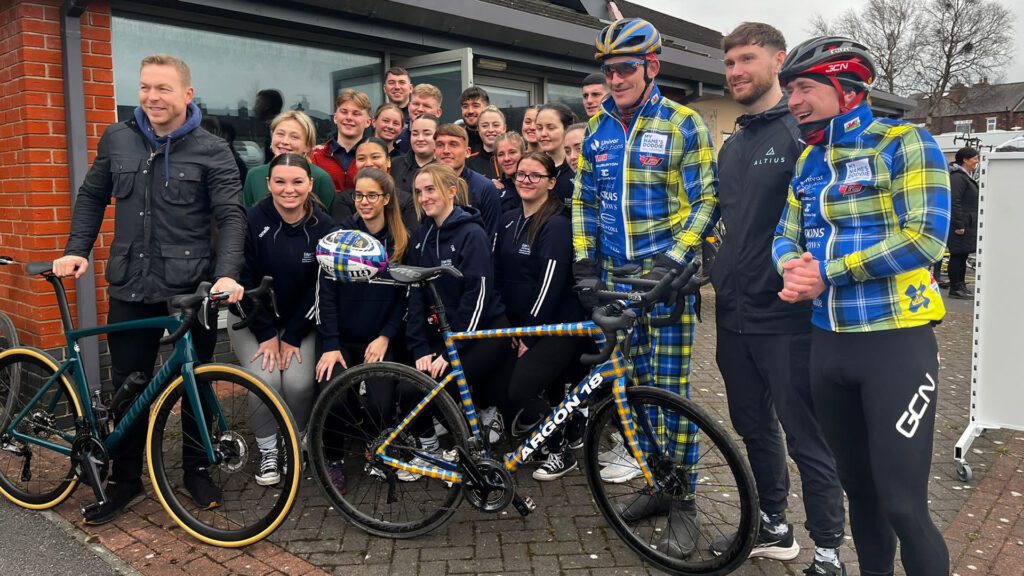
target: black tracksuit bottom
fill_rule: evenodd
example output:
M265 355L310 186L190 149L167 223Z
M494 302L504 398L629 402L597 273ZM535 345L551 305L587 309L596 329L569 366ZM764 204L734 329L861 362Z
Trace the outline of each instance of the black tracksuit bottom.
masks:
M811 383L818 420L834 454L841 482L849 500L851 528L863 576L893 575L897 539L906 576L945 576L949 574L949 550L928 512L928 488L937 397L938 349L931 325L910 328L858 333L839 333L813 328L811 346Z
M116 390L133 372L142 372L148 378L152 377L160 347L159 340L164 334L164 329L143 329L108 333L108 346L111 358L113 382ZM116 482L141 483L142 468L149 414L146 410L133 424L112 456L111 480ZM150 304L109 299L108 324L170 315L166 303ZM191 331L199 362L206 363L212 359L217 337L216 324L207 330L197 319ZM189 471L207 463L203 449L194 443L186 441L183 445L183 469ZM182 424L186 438L199 438L190 403L182 395L183 413Z
M842 494L833 456L814 414L809 369L810 333L782 334L742 334L718 327L716 360L725 382L731 422L743 439L758 491L761 510L768 514L777 514L786 511L790 484L787 462L787 448L800 473L807 522L805 526L817 547L835 548L842 544L845 523ZM785 444L779 429L780 422L785 435Z

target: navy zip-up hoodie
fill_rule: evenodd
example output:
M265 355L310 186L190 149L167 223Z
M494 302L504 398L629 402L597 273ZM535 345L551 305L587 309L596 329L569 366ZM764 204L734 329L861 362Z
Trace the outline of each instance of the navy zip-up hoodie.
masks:
M499 231L496 253L496 284L512 326L527 326L584 320L584 312L572 290L573 285L572 266L573 257L572 228L569 217L562 211L551 216L540 229L532 245L528 244L531 219L520 208L504 213ZM532 347L537 337L523 338L527 347Z
M323 352L340 350L341 346L352 347L364 347L379 336L385 336L392 341L398 335L406 308L405 290L399 286L358 282L341 282L333 280L321 271L316 296L317 310L316 314L317 328L322 340ZM337 230L358 230L369 233L364 221L359 216L343 220ZM372 235L384 245L389 256L394 252L394 241L386 225L380 232Z
M491 237L484 231L479 213L475 208L456 206L439 229L431 218L426 218L411 240L408 262L412 266L431 267L450 264L464 274L461 279L445 275L434 282L453 331L469 331L487 328L505 310L494 284ZM409 348L417 359L431 353L431 340L435 340L436 330L427 326L427 316L430 305L428 291L414 287L409 292L408 311L407 340Z
M522 207L522 200L518 194L514 177L507 177L503 175L500 180L505 187L499 191L502 213L503 215L510 210L515 210Z
M285 223L275 207L269 195L248 210L248 228L245 245L245 259L241 282L246 289L256 287L264 275L272 276L280 318L276 319L265 306L248 327L260 343L277 336L277 331L283 328L282 340L294 346L299 346L304 338L313 328L313 311L319 266L316 257L317 242L334 227L332 218L317 207L312 215L296 225Z
M567 210L571 210L572 197L574 190L574 184L575 174L566 159L560 166L556 167L556 183L553 190L563 202Z
M464 167L461 176L468 186L470 205L478 210L482 220L482 224L488 236L493 242L501 215L501 208L500 193L491 180L468 167Z

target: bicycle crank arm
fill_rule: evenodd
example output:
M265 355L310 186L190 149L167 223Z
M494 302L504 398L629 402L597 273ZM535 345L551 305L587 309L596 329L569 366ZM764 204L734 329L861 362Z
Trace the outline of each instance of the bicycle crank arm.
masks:
M32 477L31 469L32 453L30 449L24 448L21 453L24 459L21 474L21 481L26 482L30 481Z
M463 447L458 445L454 447L458 455L458 461L459 467L468 479L463 482L468 483L473 485L482 487L486 485L486 481L468 453Z

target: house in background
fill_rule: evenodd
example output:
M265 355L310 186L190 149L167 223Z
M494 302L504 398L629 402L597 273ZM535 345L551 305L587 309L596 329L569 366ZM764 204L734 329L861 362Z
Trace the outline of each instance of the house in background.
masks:
M938 105L929 123L927 118L928 100L926 96L917 96L917 106L907 113L907 119L913 123L926 124L933 134L957 133L964 134L976 134L997 131L1015 131L1024 128L1024 82L1000 84L989 84L986 80L970 86L959 84L953 87Z

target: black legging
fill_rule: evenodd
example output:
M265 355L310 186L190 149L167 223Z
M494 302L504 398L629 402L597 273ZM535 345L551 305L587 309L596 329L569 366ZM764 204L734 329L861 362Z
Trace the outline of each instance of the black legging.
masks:
M361 402L354 402L355 397L350 395L344 398L353 404L349 406L334 405L326 417L324 429L324 452L327 460L341 460L344 455L344 439L354 433L348 428L356 423L352 421L353 415L361 413L371 421L371 425L366 427L365 433L375 434L390 426L395 414L395 398L396 382L384 379L376 379L365 382L366 393ZM369 343L356 345L342 345L340 351L348 368L362 364L366 347ZM390 346L383 359L387 361L392 361L392 350ZM343 369L340 364L334 366L333 375L339 375Z
M811 360L812 392L819 424L834 454L841 483L848 496L852 532L863 576L892 575L898 537L903 566L908 576L941 576L949 574L949 553L942 536L934 524L928 512L928 486L937 398L938 364L936 340L931 325L911 328L859 333L836 333L815 328L812 335Z
M521 409L520 423L525 425L537 422L551 411L551 407L563 398L565 382L576 383L586 372L586 368L580 364L579 359L585 348L586 339L558 337L540 337L527 352L516 360L508 386L508 416L512 416ZM561 430L549 437L548 442L555 448L561 444Z
M969 254L965 253L961 254L951 254L948 263L948 275L951 288L961 284L965 283L967 262Z

